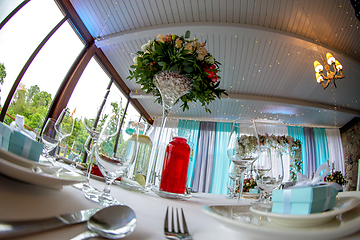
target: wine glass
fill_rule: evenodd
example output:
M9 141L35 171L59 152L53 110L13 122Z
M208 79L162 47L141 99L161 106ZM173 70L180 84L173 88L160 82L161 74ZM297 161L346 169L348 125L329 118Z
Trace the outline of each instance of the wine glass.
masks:
M254 170L256 173L256 181L259 182L260 178L261 180L263 176L270 171L272 167L271 154L270 148L269 148L265 146L261 146L260 149L260 155L258 159L258 160L255 161L254 166ZM260 191L260 198L256 201L253 203L262 203L264 200L264 193L261 187L258 186L258 187Z
M64 108L57 119L55 125L55 129L58 134L59 138L59 142L60 142L65 138L71 135L73 130L74 124L74 118L73 116L75 112L75 109L71 114L69 110L70 109Z
M271 198L272 191L280 186L283 180L284 173L283 166L282 156L281 152L276 149L271 149L271 157L263 159L269 163L266 163L267 169L270 165L270 170L266 170L263 174L259 179L257 183L259 187L264 193L263 201L261 202L268 202L272 199Z
M125 131L128 130L126 120L126 118L119 131L120 134L115 136L111 134L115 126L112 114L106 120L94 148L94 154L99 168L105 179L105 186L103 192L97 196L84 194L88 199L101 204L101 205L106 206L121 204L120 202L112 197L110 193L110 187L116 178L124 175L133 162L135 158L137 148L138 136L138 123L132 123L131 125L134 131L131 136L128 136Z
M41 140L44 146L43 149L43 155L52 162L54 160L50 153L52 151L58 146L59 140L55 127L56 119L50 118L48 118L48 119L41 134Z
M83 122L87 131L89 136L84 145L85 150L87 154L87 180L89 181L73 185L73 187L81 190L87 194L88 199L92 193L94 198L99 192L94 188L90 184L90 179L94 157L94 148L100 134L100 132L105 122L109 115L113 115L116 121L117 127L120 123L121 116L122 100L109 102L105 97L101 104L97 108L95 116L84 116ZM113 132L107 132L108 136L106 137L113 137L116 133L116 129L113 128ZM105 95L107 96L110 90L107 90ZM105 133L102 134L105 136Z
M243 185L244 179L244 173L249 166L259 157L259 140L254 120L244 120L240 121L234 122L232 128L230 136L227 150L227 154L231 161L241 169L239 190L238 201L242 196Z
M229 175L228 188L230 192L229 191L229 196L225 197L231 199L235 198L237 185L238 187L239 185L239 181L241 174L241 169L236 165L232 162L230 164L229 171Z
M79 141L75 140L73 143L71 148L70 151L69 159L72 161L71 166L75 168L76 167L76 163L81 161L81 158L84 148L83 144Z

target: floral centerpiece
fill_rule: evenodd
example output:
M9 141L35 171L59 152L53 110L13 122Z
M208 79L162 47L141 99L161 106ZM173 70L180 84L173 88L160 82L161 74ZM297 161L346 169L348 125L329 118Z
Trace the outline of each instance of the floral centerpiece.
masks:
M254 189L257 185L257 184L256 180L251 177L249 178L244 179L243 188L243 192L249 192L249 189ZM239 185L236 190L236 193L239 193Z
M169 35L165 35L159 34L156 39L150 40L141 47L142 51L138 51L136 57L134 57L134 64L130 66L133 70L129 70L130 75L126 78L129 80L135 79L137 83L141 85L141 90L143 90L148 94L152 93L155 97L158 103L162 104L162 96L153 79L159 72L174 72L191 80L192 86L191 90L177 100L182 102L181 106L184 111L189 108L189 102L199 101L207 112L211 113L207 105L218 97L219 100L222 94L228 95L224 89L219 88L220 81L219 70L220 63L216 61L214 57L205 49L206 43L201 43L196 39L190 39L190 31L186 31L185 36Z
M300 140L294 140L294 138L290 136L279 136L264 134L266 135L259 135L259 139L261 147L262 146L267 146L271 148L275 148L277 149L283 153L289 153L291 161L290 166L290 177L292 181L296 181L297 177L297 172L300 172L302 167L302 166L301 144Z
M346 184L346 181L343 176L341 172L339 171L334 171L336 172L331 172L329 175L325 176L324 181L327 182L333 182L337 183L342 186Z

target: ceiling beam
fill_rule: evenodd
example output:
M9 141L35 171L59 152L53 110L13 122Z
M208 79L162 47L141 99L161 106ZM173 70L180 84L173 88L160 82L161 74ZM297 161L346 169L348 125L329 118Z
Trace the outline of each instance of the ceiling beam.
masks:
M295 105L305 107L311 107L321 109L336 111L341 112L348 113L360 116L360 111L348 108L340 107L336 107L333 105L318 103L298 100L283 98L254 95L240 94L228 94L228 96L222 96L222 100L230 99L228 100L247 100L264 102L269 103L276 103L285 106L291 105ZM155 97L140 90L136 90L135 92L130 92L130 97L134 99L153 98Z

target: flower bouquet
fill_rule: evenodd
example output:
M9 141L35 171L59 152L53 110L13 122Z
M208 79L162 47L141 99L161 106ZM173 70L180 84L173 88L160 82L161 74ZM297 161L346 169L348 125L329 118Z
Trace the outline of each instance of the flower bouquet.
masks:
M133 70L129 70L130 75L126 78L129 80L135 79L136 81L147 94L152 93L155 97L158 103L162 103L162 96L154 80L157 74L162 73L170 73L177 75L187 77L191 82L191 90L188 85L182 84L185 88L185 94L176 99L175 104L179 99L182 103L181 106L184 111L189 108L189 102L198 101L204 106L206 111L211 113L207 105L218 97L219 100L222 94L228 95L224 89L219 88L220 81L219 70L220 63L216 61L214 57L205 49L206 43L201 43L196 39L189 39L190 35L190 31L186 31L185 36L169 35L165 35L159 34L156 39L150 40L141 47L142 51L138 51L136 57L134 57L134 64L130 66ZM165 79L168 82L172 79Z
M325 176L324 181L327 182L333 182L337 183L342 186L346 184L346 181L343 176L341 172L339 171L334 171L336 172L331 172L329 175Z
M244 179L243 190L244 193L248 193L250 189L254 189L257 185L257 184L256 180L251 177L249 178ZM236 192L237 193L239 193L239 187L238 185Z

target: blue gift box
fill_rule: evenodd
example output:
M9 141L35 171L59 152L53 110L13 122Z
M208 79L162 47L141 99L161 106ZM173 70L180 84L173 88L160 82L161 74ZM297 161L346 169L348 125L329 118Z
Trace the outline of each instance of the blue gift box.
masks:
M253 194L258 193L259 193L259 189L249 189L249 193L255 193Z
M8 151L33 161L39 161L40 154L42 153L43 145L43 144L32 139L24 134L20 132L16 129L12 132L10 137Z
M10 138L12 132L9 126L1 122L0 123L0 147L1 147L6 150L8 150Z
M292 188L281 190L274 190L272 193L272 203L273 201L272 210L273 213L287 214L302 215L306 215L312 213L316 213L325 211L333 208L335 204L336 197L338 190L333 187L329 185L320 185L305 187Z

